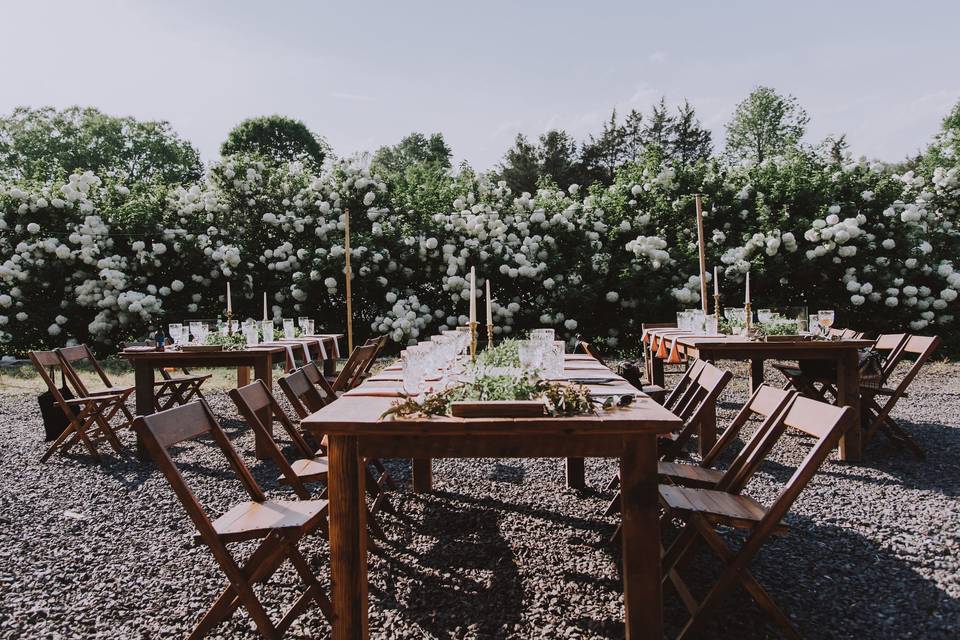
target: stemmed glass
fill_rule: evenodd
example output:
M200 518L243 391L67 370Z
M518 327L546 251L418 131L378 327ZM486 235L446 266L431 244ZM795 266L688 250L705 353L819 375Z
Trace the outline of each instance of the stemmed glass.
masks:
M407 348L402 355L402 382L404 393L409 397L417 397L422 391L425 383L426 373L426 358L428 351L420 347L420 345L414 345Z
M824 336L829 336L829 329L834 324L835 314L834 310L818 310L817 316L821 331Z
M521 368L528 372L532 372L539 368L541 364L542 352L541 346L537 340L527 340L519 343L518 348L518 355Z
M461 354L465 355L469 349L471 338L471 334L470 327L466 326L458 326L456 329L459 335L459 349Z
M302 333L306 334L307 331L309 318L307 317L298 317L297 321L297 325L301 330Z
M295 338L295 327L293 319L283 319L283 327L284 335L285 339L290 340Z
M771 309L758 309L757 312L758 322L761 324L766 324L770 322L773 318L773 313Z
M270 342L274 341L274 324L272 320L263 320L260 324L261 327L262 339L263 342Z
M170 337L174 344L175 345L180 344L183 328L182 324L178 323L172 323L168 325L168 329Z
M312 319L307 319L307 326L305 330L306 334L311 336L315 335L315 321Z
M545 377L554 379L563 377L564 363L564 342L560 341L542 341L542 349L541 362Z

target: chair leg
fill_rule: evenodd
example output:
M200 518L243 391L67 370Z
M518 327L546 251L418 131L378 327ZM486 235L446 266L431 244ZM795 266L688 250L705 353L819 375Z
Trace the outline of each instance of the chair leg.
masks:
M611 479L604 490L611 491L619 487L620 481L619 473L616 473Z
M620 512L620 504L621 492L617 491L615 496L610 502L604 512L604 516L611 516L615 514Z

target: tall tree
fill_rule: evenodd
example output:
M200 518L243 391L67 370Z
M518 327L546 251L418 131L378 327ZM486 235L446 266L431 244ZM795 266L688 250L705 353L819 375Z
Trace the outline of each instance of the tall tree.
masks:
M500 177L505 180L514 192L535 192L540 177L551 177L559 186L566 187L573 183L582 184L584 180L583 166L577 152L577 145L573 138L562 130L550 130L540 136L536 144L532 143L522 134L518 134L513 147L507 151L499 169Z
M759 86L746 99L737 106L732 120L727 126L727 154L735 158L747 158L760 162L769 157L780 153L798 144L805 131L809 118L792 95L782 96L769 87Z
M301 121L277 115L273 115L244 120L231 131L221 146L220 153L225 156L241 153L252 153L276 162L288 162L296 160L313 162L318 168L329 150L324 140L316 135Z
M370 166L384 175L396 175L403 174L407 168L413 165L425 163L430 164L445 170L451 167L450 159L452 155L452 151L440 133L434 133L428 137L421 133L415 132L405 137L396 145L380 147L374 155Z
M670 143L674 124L674 119L669 113L665 100L665 97L661 97L659 103L652 106L651 110L651 114L643 128L642 134L645 146L656 145L660 147L665 153L669 152Z
M623 162L624 156L623 129L618 123L616 110L614 109L609 120L604 125L599 137L595 137L591 134L588 141L583 146L583 158L584 164L595 178L605 184L612 184L616 168Z
M182 140L164 121L139 121L129 117L113 117L96 109L73 106L61 111L48 107L37 109L19 107L8 116L0 118L0 177L46 180L61 177L77 170L90 170L100 174L111 173L125 175L133 184L156 180L168 183L180 183L198 179L203 171L198 151L189 142Z
M677 114L672 123L669 142L669 154L673 160L683 164L689 164L708 159L712 151L711 133L702 127L696 116L694 108L685 100L683 106L678 107Z

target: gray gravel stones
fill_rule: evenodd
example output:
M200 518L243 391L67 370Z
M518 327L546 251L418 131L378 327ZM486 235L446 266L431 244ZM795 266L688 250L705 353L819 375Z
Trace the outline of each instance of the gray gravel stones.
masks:
M410 494L408 461L387 462L402 489L390 497L397 512L380 516L389 539L370 561L371 630L379 638L622 638L622 603L616 549L605 542L617 519L600 516L611 494L601 490L616 467L613 460L587 461L588 491L565 490L561 460L437 460L433 495ZM40 464L42 428L33 396L4 395L0 405L0 638L183 638L224 583L207 549L191 544L193 529L166 482L150 465L115 456L102 468L79 454ZM790 534L768 545L753 566L755 574L808 638L956 638L960 627L960 408L958 365L935 365L918 379L896 413L929 454L924 462L889 447L882 438L872 445L863 464L849 465L830 460L789 515ZM209 442L186 443L175 455L201 502L214 516L245 496L222 456ZM709 637L767 638L777 636L745 594L736 593L707 631ZM209 394L231 437L270 496L289 497L271 464L253 460L253 439L224 394ZM789 436L747 489L749 494L768 504L807 448L803 438ZM287 566L261 594L274 617L290 602L298 582ZM299 619L289 635L296 638L329 637L329 626L317 611ZM717 562L704 554L684 573L701 595L718 568ZM218 638L256 637L248 618L240 611L211 635ZM728 419L747 396L742 371L722 400L721 420ZM323 581L327 581L325 542L315 538L303 547ZM668 632L676 633L685 616L677 597L668 590L665 599Z

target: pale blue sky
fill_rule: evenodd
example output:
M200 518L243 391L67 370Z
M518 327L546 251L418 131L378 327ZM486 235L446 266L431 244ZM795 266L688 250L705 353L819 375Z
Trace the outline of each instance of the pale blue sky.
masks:
M855 153L895 161L925 146L947 111L960 97L959 3L951 1L659 2L391 2L253 1L73 2L5 2L0 8L1 113L20 105L93 105L113 114L167 120L210 160L228 131L242 118L276 112L302 119L343 155L392 143L411 131L443 132L456 156L483 170L496 165L518 131L534 136L551 127L563 128L581 139L598 129L613 107L646 109L663 94L671 104L688 97L719 144L733 108L755 85L766 84L797 97L812 118L806 141L816 141L829 134L847 133Z

